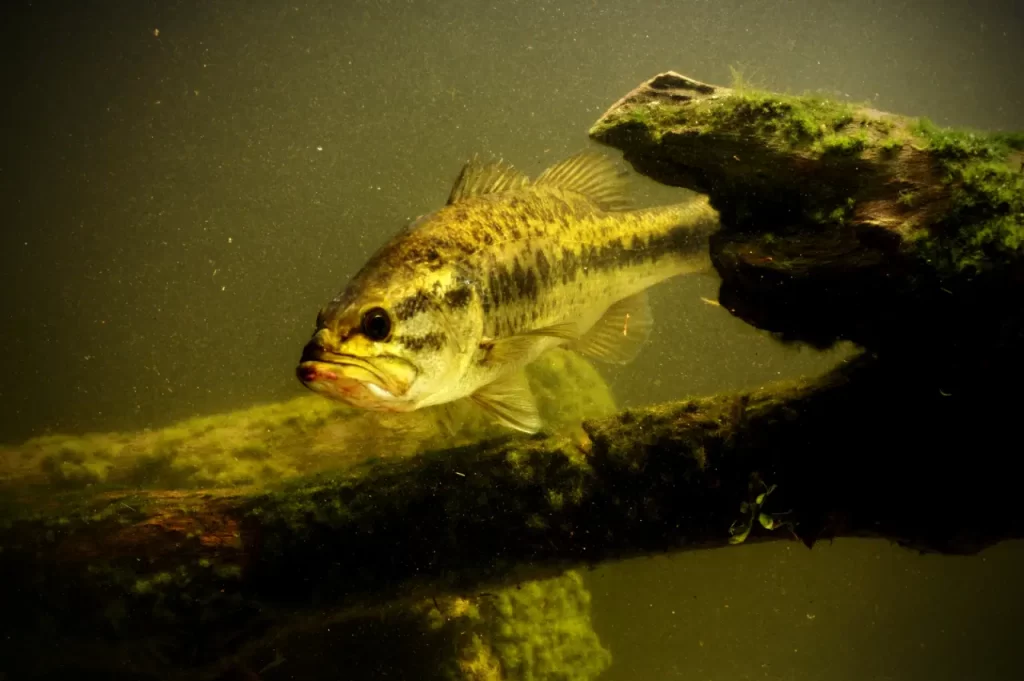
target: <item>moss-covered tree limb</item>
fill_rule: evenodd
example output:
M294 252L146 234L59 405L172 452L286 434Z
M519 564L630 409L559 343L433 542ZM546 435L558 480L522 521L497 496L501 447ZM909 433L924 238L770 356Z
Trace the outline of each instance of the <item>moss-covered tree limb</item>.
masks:
M798 536L807 543L833 536L881 536L925 550L968 554L1001 539L1024 536L1018 496L1022 465L1010 447L1016 406L992 395L990 400L943 394L917 371L865 358L819 381L630 411L585 424L586 439L557 436L499 441L414 456L357 460L338 472L300 480L274 492L225 491L114 493L82 499L75 493L17 516L0 530L0 598L8 611L0 637L0 657L24 654L33 641L61 640L65 651L111 639L155 665L201 667L257 641L284 624L343 610L453 593L473 593L602 561L676 550L723 546L750 528L749 541Z
M310 395L287 401L192 418L157 430L44 436L0 450L0 595L9 629L0 633L0 678L36 679L90 671L102 679L216 678L221 668L233 666L237 674L220 680L252 679L252 672L279 663L280 647L287 649L289 674L303 676L303 663L297 659L312 637L363 644L332 655L351 678L416 678L425 681L494 681L529 662L536 677L588 681L608 662L588 624L585 588L561 580L533 582L513 595L497 588L488 597L460 598L429 588L429 597L385 602L382 597L363 598L367 606L317 609L280 607L242 597L235 587L259 542L243 538L242 520L257 513L247 505L286 479L318 480L384 465L383 459L400 462L421 452L451 449L509 432L479 410L461 408L455 433L441 426L429 409L402 415L356 410ZM615 413L610 390L593 366L574 353L555 349L526 368L531 387L550 433L577 430L581 420ZM550 625L550 606L562 602L559 626ZM300 484L297 499L310 503ZM571 666L572 674L558 672L559 665ZM367 565L377 557L364 555L360 564Z
M649 80L611 107L590 130L592 138L620 149L637 170L662 182L707 193L721 214L724 228L712 245L712 256L723 281L721 303L744 320L782 336L823 347L844 338L878 351L897 352L908 362L933 347L926 359L970 366L984 352L992 369L1017 356L1022 333L1021 305L1012 304L1024 284L1024 134L973 133L938 129L930 122L811 96L796 96L709 85L669 71Z

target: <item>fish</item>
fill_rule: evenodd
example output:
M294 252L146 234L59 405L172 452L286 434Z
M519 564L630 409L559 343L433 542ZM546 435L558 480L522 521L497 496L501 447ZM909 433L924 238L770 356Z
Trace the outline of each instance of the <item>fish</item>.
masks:
M719 215L703 194L686 203L635 209L628 193L628 180L609 157L587 150L571 155L531 179L503 160L483 162L476 155L463 165L443 207L411 221L373 255L340 292L318 312L314 334L304 348L295 374L303 385L322 396L364 409L401 412L437 407L450 419L455 404L475 403L503 426L529 434L544 427L523 369L553 347L566 347L591 358L622 365L633 360L651 333L653 323L647 289L673 276L710 271L709 238L718 229Z

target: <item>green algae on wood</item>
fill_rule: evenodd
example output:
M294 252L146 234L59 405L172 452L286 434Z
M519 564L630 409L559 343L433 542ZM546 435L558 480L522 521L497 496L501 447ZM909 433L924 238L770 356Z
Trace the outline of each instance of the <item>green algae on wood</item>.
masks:
M296 679L319 678L334 671L343 672L345 679L415 679L419 681L503 681L511 679L531 679L535 681L591 681L610 665L611 656L591 627L589 592L580 573L572 570L561 575L471 595L441 595L348 612L336 617L307 619L302 625L280 633L265 645L256 646L223 665L237 674L225 674L219 678L248 678L247 672L257 671L276 661L282 673Z
M719 301L733 314L782 338L824 348L846 339L877 352L899 353L905 360L936 364L954 356L959 379L979 370L976 360L988 354L990 367L1014 359L1015 340L1024 332L1024 313L1003 301L1016 297L1024 277L1024 135L944 130L924 120L815 96L799 96L709 85L669 71L649 80L614 104L589 131L595 140L619 148L638 171L664 183L706 193L721 216L722 230L712 240L712 259L723 280Z
M311 491L320 485L344 492L346 480L355 481L408 459L420 452L462 446L507 433L473 410L465 409L456 432L448 433L429 412L400 415L355 411L314 396L222 414L193 418L159 430L128 433L46 436L7 450L0 459L0 556L34 555L49 565L34 570L26 564L0 566L8 583L61 583L69 570L85 570L75 580L81 609L97 615L90 628L119 638L147 640L163 631L176 631L183 647L193 640L189 623L199 620L267 622L260 605L242 596L242 579L256 555L244 551L243 528L271 527L288 512L293 513L291 529L299 535L310 517L357 519L364 508L355 499L351 516L338 496L320 506ZM591 364L575 354L558 349L527 368L548 432L574 432L583 418L612 414L615 406L607 386ZM121 658L147 657L146 644L139 650L126 640ZM527 461L511 467L520 483L534 475ZM297 494L264 494L261 489L283 486ZM268 536L259 551L273 551L276 539ZM44 596L37 599L38 612L46 611ZM575 498L571 488L563 496Z
M11 655L43 630L71 641L106 633L146 660L143 650L157 640L167 653L164 668L206 668L318 613L340 613L402 601L479 594L605 561L676 550L728 546L744 509L770 485L776 488L761 512L793 524L773 531L755 523L746 542L799 537L807 543L834 536L881 536L924 549L970 554L996 541L1024 535L1015 492L1022 471L1019 457L1002 457L1000 447L1012 438L1014 405L1005 400L980 403L948 398L921 369L865 356L822 379L778 385L748 392L635 409L584 423L585 440L565 435L505 438L393 459L369 456L336 470L299 478L272 492L241 489L119 492L104 496L109 513L94 525L83 520L95 507L59 497L0 529L0 597L22 627L0 633L0 655ZM944 464L967 451L953 482ZM75 584L73 599L57 584Z
M1021 171L1023 134L987 133L939 129L925 119L907 117L814 96L799 96L707 85L671 72L657 76L616 103L589 131L592 138L622 148L642 172L710 194L717 207L736 219L734 227L787 215L787 219L827 225L846 202L855 204L849 222L859 227L884 227L908 238L905 246L933 257L941 250L948 256L935 263L943 272L956 273L968 268L983 270L1020 257L1024 231L1024 175ZM894 199L909 190L918 194L920 201L912 207Z
M941 171L941 182L949 191L949 205L947 213L936 220L931 238L921 239L921 251L946 269L982 271L1001 261L1020 259L1024 246L1024 134L987 133L939 128L923 117L913 124L915 137L923 143L923 149L935 158Z
M197 489L209 487L260 487L344 465L346 460L371 450L383 457L410 456L421 450L447 448L502 434L501 428L490 423L481 411L465 404L458 412L461 418L457 432L449 434L430 410L403 415L355 410L312 394L277 403L265 404L221 414L196 417L158 429L135 432L43 436L0 450L0 493L30 494L38 484L57 490L111 490L125 487L155 489ZM580 356L562 349L545 355L527 368L527 376L548 430L555 432L573 428L580 420L610 414L616 409L611 393L596 368Z

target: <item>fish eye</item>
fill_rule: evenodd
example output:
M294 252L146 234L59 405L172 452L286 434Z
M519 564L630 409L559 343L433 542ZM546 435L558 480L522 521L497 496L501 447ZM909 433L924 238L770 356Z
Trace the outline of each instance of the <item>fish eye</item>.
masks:
M361 330L364 335L372 341L381 342L387 340L390 336L392 328L392 322L390 316L387 311L380 307L375 307L368 310L363 314L361 322Z

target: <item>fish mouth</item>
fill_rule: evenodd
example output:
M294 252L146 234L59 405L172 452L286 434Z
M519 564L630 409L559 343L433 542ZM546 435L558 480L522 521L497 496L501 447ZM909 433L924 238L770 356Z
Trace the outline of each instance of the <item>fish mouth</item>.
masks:
M408 389L409 383L403 384L378 368L374 363L359 357L328 352L320 348L311 349L307 347L296 370L296 376L305 387L325 397L359 407L378 410L404 411L403 396ZM397 361L412 368L407 362L396 357L387 357L391 361Z

